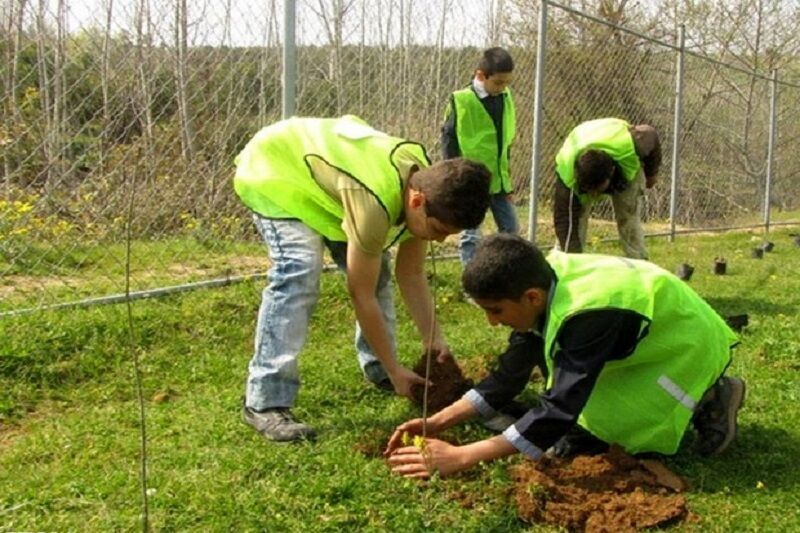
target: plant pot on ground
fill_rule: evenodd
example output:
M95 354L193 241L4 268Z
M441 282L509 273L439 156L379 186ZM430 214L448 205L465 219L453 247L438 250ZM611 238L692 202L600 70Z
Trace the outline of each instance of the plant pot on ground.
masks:
M683 263L679 265L676 271L676 275L682 280L686 281L690 280L692 275L694 271L694 267L687 263Z
M727 271L727 263L724 257L716 257L714 260L714 265L713 270L714 274L719 275L725 275Z

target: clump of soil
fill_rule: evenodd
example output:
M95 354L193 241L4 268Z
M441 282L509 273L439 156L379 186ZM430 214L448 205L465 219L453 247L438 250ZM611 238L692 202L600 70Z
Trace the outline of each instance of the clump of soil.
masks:
M594 456L580 456L570 459L544 457L537 461L526 461L512 469L515 486L514 494L520 518L527 523L543 522L565 528L571 531L606 532L633 531L667 525L687 518L689 514L683 492L687 487L686 482L658 461L652 459L638 460L615 446L606 453Z
M472 380L465 377L461 369L453 358L447 358L443 363L437 362L437 356L434 352L431 356L430 374L428 378L432 385L428 387L427 406L427 411L429 415L434 413L449 405L460 398L465 392L472 388L474 384ZM424 385L414 385L411 390L414 402L418 407L423 407ZM424 352L413 368L414 372L423 377L426 372L427 356Z

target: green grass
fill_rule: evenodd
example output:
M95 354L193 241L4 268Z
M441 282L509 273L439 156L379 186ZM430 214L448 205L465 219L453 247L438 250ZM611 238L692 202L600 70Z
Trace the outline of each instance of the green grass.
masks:
M393 477L380 457L361 451L378 449L395 425L417 414L406 400L378 392L361 379L352 347L352 316L341 274L323 276L323 292L300 363L303 382L296 413L316 426L321 436L315 444L281 445L267 443L238 419L261 282L134 303L134 339L143 370L147 417L150 521L155 530L336 531L516 531L527 528L516 519L507 467L520 458L498 461L454 478L422 484ZM134 530L140 527L138 415L125 307L118 305L0 318L0 530ZM746 313L751 317L730 372L747 380L748 398L740 419L740 438L728 454L712 459L697 458L685 446L667 463L691 481L690 507L700 518L680 529L711 531L800 531L800 377L800 332L797 327L800 251L784 227L768 237L777 245L763 260L751 259L749 250L763 238L751 233L680 237L672 244L663 239L649 241L653 261L672 271L682 261L697 267L690 284L724 315ZM438 264L438 313L452 347L464 366L476 372L503 349L508 330L489 327L479 310L461 301L456 262ZM400 358L411 366L422 350L407 315L400 312L398 333ZM457 441L485 438L489 433L475 424L449 434ZM728 259L728 276L713 276L711 268L715 255ZM592 251L619 253L616 244L595 244ZM166 402L153 397L166 392Z

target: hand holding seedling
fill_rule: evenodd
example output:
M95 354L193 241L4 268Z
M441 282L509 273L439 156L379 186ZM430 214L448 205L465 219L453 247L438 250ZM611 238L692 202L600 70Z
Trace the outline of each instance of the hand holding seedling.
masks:
M420 418L413 419L399 425L391 437L383 456L387 457L392 471L406 477L425 478L436 472L444 476L464 470L482 461L487 461L517 453L517 449L502 435L460 446L456 446L434 438L422 438L424 424L426 437L435 436L447 429L477 416L478 412L467 399L461 398L424 421Z
M416 418L408 421L398 426L390 438L384 456L390 456L396 450L403 446L408 446L412 442L408 439L412 439L422 438L423 430L423 418ZM436 436L440 431L433 419L434 418L428 418L426 432L427 436Z
M517 449L500 434L491 438L459 446L450 444L439 439L427 438L418 441L416 436L411 446L406 445L396 449L392 449L391 444L385 453L388 457L388 462L393 472L405 477L418 478L426 478L436 473L445 476L465 470L481 462L492 460L517 453Z
M396 449L388 458L392 471L405 477L418 478L427 478L436 472L444 476L463 470L467 465L462 464L462 454L459 447L437 439L420 439L421 442Z

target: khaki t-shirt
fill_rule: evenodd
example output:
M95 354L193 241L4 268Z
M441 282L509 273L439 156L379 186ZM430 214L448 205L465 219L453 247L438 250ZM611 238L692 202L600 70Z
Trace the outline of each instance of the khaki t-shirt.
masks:
M398 221L388 219L388 215L374 195L354 179L319 159L311 158L307 160L316 181L330 196L339 200L343 207L344 213L342 227L348 239L348 243L352 243L365 253L372 255L382 254L390 230ZM408 145L403 145L393 153L393 162L398 168L401 180L404 186L413 167L424 168L429 164L418 159Z

